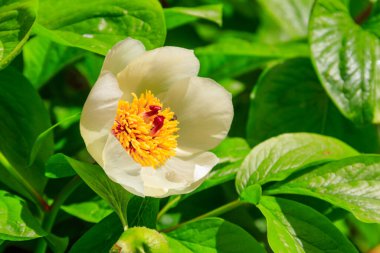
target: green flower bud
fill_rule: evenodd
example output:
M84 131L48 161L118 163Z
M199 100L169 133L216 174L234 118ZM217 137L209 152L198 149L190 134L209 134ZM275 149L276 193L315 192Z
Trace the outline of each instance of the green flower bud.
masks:
M165 253L170 252L169 249L168 243L165 237L161 234L155 230L149 229L145 227L134 227L126 230L112 248L111 247L110 253Z

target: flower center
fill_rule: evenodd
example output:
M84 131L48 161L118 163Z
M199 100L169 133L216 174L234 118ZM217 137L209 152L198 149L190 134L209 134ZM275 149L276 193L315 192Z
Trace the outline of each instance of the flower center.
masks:
M144 166L149 166L156 168L162 165L169 158L175 155L175 149L177 145L178 122L174 113L168 108L164 108L160 100L153 95L151 91L147 91L138 98L135 93L131 93L134 98L131 103L123 100L119 101L117 112L112 129L112 133L119 141L124 148L131 156L134 160Z

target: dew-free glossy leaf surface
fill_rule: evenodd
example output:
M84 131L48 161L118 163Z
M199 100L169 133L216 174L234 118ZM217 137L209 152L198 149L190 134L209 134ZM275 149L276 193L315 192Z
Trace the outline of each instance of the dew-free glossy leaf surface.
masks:
M163 11L158 1L152 0L131 0L127 1L121 0L85 0L81 1L69 0L63 0L59 1L51 0L41 0L38 15L38 27L35 28L36 32L44 35L59 43L83 49L104 55L113 45L129 36L135 39L142 41L147 48L150 49L163 45L166 33Z
M342 140L362 152L378 152L379 148L376 126L357 127L349 120L344 117L336 108L331 101L320 83L309 59L305 58L296 58L287 60L268 69L261 75L251 94L250 110L247 128L247 136L251 145L256 145L269 138L283 133L296 132L313 132L332 136Z
M100 166L90 164L78 161L68 157L65 157L66 160L72 168L82 178L85 183L101 197L106 200L119 216L121 220L127 221L127 208L129 201L133 195L127 191L118 184L110 180Z
M84 54L83 50L69 47L58 44L43 36L36 36L26 43L23 50L24 68L23 73L33 85L37 89L41 87L55 75L67 65L80 58Z
M191 252L214 253L218 252L221 253L242 253L251 252L264 253L265 251L261 245L248 233L243 229L238 226L219 218L207 218L183 226L171 232L167 236L176 240L179 245L175 248L172 247L173 252ZM185 247L189 250L184 250Z
M218 4L214 5L208 5L196 7L176 7L164 9L167 30L172 29L185 24L201 19L207 20L215 23L221 26L222 24L222 4Z
M299 177L284 183L278 187L274 186L269 192L274 193L283 193L307 195L319 198L351 212L360 220L366 222L380 222L380 155L359 155L361 156L350 157L339 161L335 161L315 169Z
M239 75L263 66L274 60L290 58L300 56L309 56L309 50L306 44L300 43L293 43L273 45L269 45L262 43L253 43L241 39L229 38L205 47L196 48L195 53L199 59L201 64L200 75L215 78L213 79L221 80Z
M33 187L38 191L42 191L45 185L46 181L44 177L43 165L46 160L53 152L53 139L51 134L46 136L42 144L43 148L36 152L35 156L35 160L32 166L29 166L32 149L36 140L39 135L51 126L49 115L40 97L29 82L22 75L14 69L10 67L0 72L0 117L2 120L0 122L0 151L8 161L13 168ZM24 194L28 195L17 182L14 182L14 175L4 169L0 169L0 180L11 188Z
M334 138L329 137L316 134L306 133L295 133L293 134L284 134L270 139L253 148L249 155L245 159L240 170L238 172L236 179L236 187L240 193L247 187L251 185L258 184L262 185L268 182L283 180L293 173L308 166L319 164L330 161L356 155L359 153L346 144Z
M313 209L307 206L294 201L284 199L264 196L258 206L267 220L268 234L268 240L272 250L276 253L319 253L323 252L336 253L353 253L358 252L355 248L327 218Z
M25 240L29 240L40 237L46 235L46 231L45 233L40 226L38 221L31 213L28 209L25 201L16 196L9 193L5 191L0 190L0 239L4 240L19 241Z
M325 89L340 111L348 118L358 124L373 122L377 123L380 122L380 78L378 74L380 71L380 39L373 33L364 29L353 21L348 8L349 1L341 0L317 0L312 12L309 29L309 39L311 47L312 57L314 63L320 79Z
M38 2L37 0L0 0L0 69L5 68L17 55L21 51L22 47L27 40L29 36L31 28L35 22Z
M109 250L118 239L123 232L123 228L116 214L111 214L105 218L97 224L96 224L81 237L72 247L69 252L70 253L97 252L98 253L109 253Z

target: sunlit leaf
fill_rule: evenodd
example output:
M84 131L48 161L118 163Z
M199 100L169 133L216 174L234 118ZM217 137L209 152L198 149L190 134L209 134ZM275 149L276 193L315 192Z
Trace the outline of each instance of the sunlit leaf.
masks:
M334 138L315 134L305 133L295 133L293 134L284 134L270 139L253 148L249 155L245 159L236 177L236 184L237 190L241 193L247 187L251 185L257 184L261 185L273 181L279 181L283 180L293 173L304 168L329 161L340 159L358 154L356 151L346 144Z
M342 0L317 0L311 15L309 39L311 46L312 58L321 81L325 89L340 111L349 119L358 124L362 124L371 122L380 123L380 97L379 93L380 79L378 74L380 71L380 39L374 34L364 29L351 18L348 5L348 1Z
M131 0L127 1L121 0L86 0L82 1L68 0L55 1L53 0L41 0L40 3L38 17L38 26L34 27L37 33L48 37L56 42L69 46L82 48L86 50L105 55L113 45L129 36L142 41L147 48L151 49L162 45L165 39L166 32L163 13L162 9L158 1L152 0Z
M2 69L10 63L17 55L21 50L24 44L27 40L29 36L32 27L35 21L38 2L37 0L0 0L0 69Z
M274 186L270 192L275 193L284 193L306 195L316 197L352 212L359 220L366 222L380 222L380 156L376 155L362 155L344 159L326 164L279 186Z
M268 232L268 241L273 251L277 253L315 253L324 252L345 253L358 252L355 248L328 219L313 209L297 202L279 198L267 197L263 197L258 207L263 213L267 220Z

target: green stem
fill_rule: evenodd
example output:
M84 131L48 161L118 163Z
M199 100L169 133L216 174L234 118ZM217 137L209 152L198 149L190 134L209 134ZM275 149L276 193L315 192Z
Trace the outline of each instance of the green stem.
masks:
M53 203L51 207L50 212L45 215L42 226L46 232L50 233L53 227L56 218L61 206L82 182L82 181L79 176L75 176L64 186L57 196ZM35 251L35 253L45 253L47 247L47 243L44 239L40 239L40 240Z
M160 232L166 232L166 233L174 230L180 227L189 223L197 221L205 218L210 217L218 216L234 209L246 203L244 202L243 202L238 199L236 200L231 202L217 208L211 211L194 218L190 220L179 224L169 228L163 230Z
M179 196L177 196L167 203L160 211L157 216L157 220L159 220L168 210L172 208L172 206L173 206L178 203L178 202L181 198L181 196L177 195Z
M33 198L37 204L41 207L41 209L45 211L49 211L49 206L47 203L34 187L12 166L8 160L3 154L4 153L0 152L0 162L11 175L20 183Z

